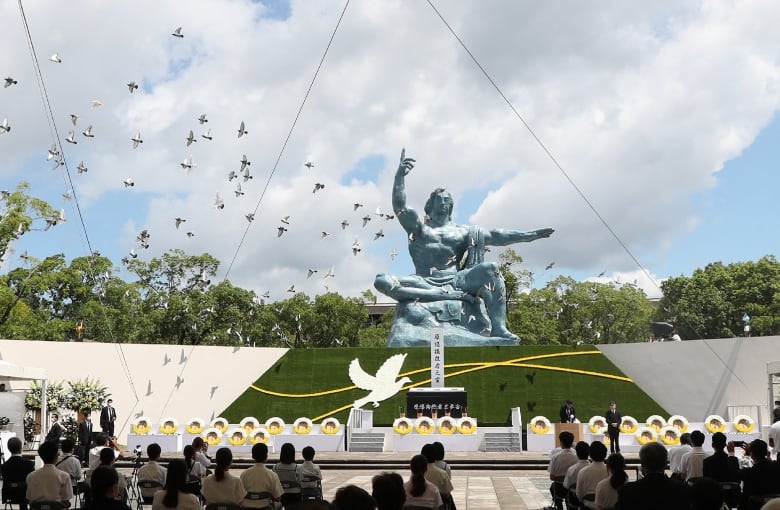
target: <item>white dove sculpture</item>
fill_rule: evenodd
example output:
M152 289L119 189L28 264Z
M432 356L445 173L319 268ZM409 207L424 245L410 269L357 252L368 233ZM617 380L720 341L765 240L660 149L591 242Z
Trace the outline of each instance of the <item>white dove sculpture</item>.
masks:
M410 377L404 377L397 381L396 380L407 355L407 353L394 355L387 359L377 371L375 376L370 375L362 369L358 358L353 359L350 363L348 373L351 380L358 388L371 392L363 398L355 400L352 408L360 408L367 403L371 402L375 408L379 406L379 402L383 401L393 396L400 391L405 383L411 382Z

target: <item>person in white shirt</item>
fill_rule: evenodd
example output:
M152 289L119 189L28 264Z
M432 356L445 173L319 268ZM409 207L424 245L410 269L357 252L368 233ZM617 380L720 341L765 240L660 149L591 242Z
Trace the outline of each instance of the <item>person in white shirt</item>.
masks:
M773 448L773 452L775 455L776 460L780 461L780 420L773 423L769 430L768 437L768 442L769 446Z
M188 467L184 461L179 459L174 459L169 462L166 474L165 488L156 492L153 497L152 510L166 510L170 509L183 510L201 510L200 500L196 496L186 492L187 471Z
M589 454L590 448L588 442L580 441L575 446L575 451L578 459L577 463L569 467L563 482L564 487L567 491L571 491L572 487L576 485L577 477L578 473L586 466L590 465Z
M159 464L161 453L161 448L159 444L155 443L150 443L147 447L147 454L150 460L138 470L137 477L139 483L145 481L158 482L161 487L151 488L140 487L140 492L145 504L151 503L155 493L163 488L165 484L167 475L167 469Z
M599 482L609 476L604 461L607 454L607 448L601 441L593 441L590 446L590 456L592 463L580 471L577 476L576 489L577 498L582 502L584 507L595 509L595 500L584 499L586 495L590 494L595 496L596 488Z
M427 459L421 455L415 455L410 462L410 466L412 475L409 481L404 484L404 489L406 493L405 506L415 506L431 508L435 510L443 510L444 504L440 494L435 485L425 479L425 473L428 467Z
M322 478L322 474L318 465L313 462L316 452L312 446L305 446L302 451L302 455L304 460L300 467L302 498L313 497L316 499L322 499L322 493L321 484Z
M101 452L104 448L110 448L114 450L114 455L115 459L121 457L121 450L115 438L110 438L107 434L99 433L96 439L96 446L89 450L88 463L88 469L85 476L88 483L91 478L91 473L99 466L101 462L100 458Z
M73 454L75 443L73 439L66 438L61 442L62 454L57 461L55 465L58 469L68 474L71 480L72 486L77 486L82 479L83 473L81 463L78 457Z
M705 457L709 456L709 453L705 452L703 448L705 437L701 431L695 430L691 434L692 449L682 457L681 464L681 469L683 480L689 480L693 478L703 477L703 461Z
M241 480L229 473L229 469L232 463L232 453L230 449L222 447L218 449L216 453L216 466L213 475L208 476L203 482L201 492L202 496L206 499L207 504L214 503L232 503L240 506L246 495L246 491L243 486Z
M679 480L683 480L682 473L682 457L692 450L691 441L691 434L686 432L680 436L680 445L674 447L669 450L669 465L671 473L671 478Z
M624 485L628 480L628 476L625 471L625 461L622 455L617 453L610 455L607 459L606 464L609 475L609 477L602 480L596 485L595 506L599 510L611 509L615 507L618 501L618 489Z
M447 475L450 480L452 478L450 465L444 460L445 454L445 449L442 443L437 441L432 443L434 449L435 461L435 465L446 472Z
M268 451L267 445L263 443L257 443L252 448L252 457L255 462L254 466L241 472L240 479L242 484L247 493L256 493L267 492L271 494L273 502L269 499L244 499L242 504L244 508L268 508L274 502L280 501L283 491L279 478L274 472L266 467L265 462L267 461Z
M66 507L70 506L70 500L73 496L71 480L69 475L55 467L59 448L56 442L43 442L38 449L38 454L44 463L41 468L27 475L26 481L27 485L26 497L28 502L32 503L50 501L59 501Z
M559 433L559 439L561 447L550 459L548 469L549 477L552 483L549 489L558 510L562 510L563 506L563 502L566 496L566 490L563 483L566 473L571 466L577 463L578 459L576 453L572 448L574 437L572 433L567 431L563 431Z
M204 441L202 437L198 436L193 439L192 444L194 451L194 460L199 463L203 466L205 471L209 472L208 471L212 463L210 458L205 454L208 448L208 444Z

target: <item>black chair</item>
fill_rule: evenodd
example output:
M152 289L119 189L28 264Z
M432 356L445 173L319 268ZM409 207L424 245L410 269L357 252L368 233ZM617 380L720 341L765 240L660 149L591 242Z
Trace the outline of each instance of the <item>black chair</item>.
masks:
M206 506L205 510L243 510L243 506L233 503L211 503Z
M588 493L583 496L582 501L582 508L589 508L585 504L585 502L589 502L593 503L592 507L595 507L595 493Z
M312 475L303 475L301 483L301 498L305 500L309 499L318 500L322 499L322 495L321 480L319 477ZM303 487L304 484L311 484L315 482L315 486L311 487Z
M568 491L566 494L566 499L565 499L567 510L580 510L582 507L580 502L576 495L576 483L568 487Z
M553 499L552 506L557 509L562 509L566 496L567 492L563 484L565 476L558 476L553 478L553 482L551 486L551 494Z
M152 504L153 500L153 496L143 496L141 490L143 489L147 490L154 489L160 490L164 488L163 484L158 481L154 480L138 480L137 482L138 492L144 504Z
M245 500L252 501L269 500L269 504L266 508L266 510L272 510L274 506L273 503L273 495L269 492L265 491L259 492L254 492L248 491L245 497Z
M26 482L4 482L2 488L2 502L7 509L9 505L19 505L26 502L26 491L27 487Z
M29 504L30 510L65 510L66 506L62 502L56 501L41 501L37 502L32 502Z
M725 503L730 508L738 508L741 498L741 486L740 482L719 482Z

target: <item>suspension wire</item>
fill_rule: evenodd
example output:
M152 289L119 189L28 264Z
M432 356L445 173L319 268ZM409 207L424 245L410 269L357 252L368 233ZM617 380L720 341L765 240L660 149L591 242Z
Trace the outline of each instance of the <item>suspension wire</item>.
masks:
M89 236L82 211L65 154L64 149L54 116L53 111L46 87L31 33L24 9L22 0L18 0L18 5L27 43L43 106L44 111L55 146L59 151L62 165L64 169L63 178L70 189L77 215L81 226L80 235L89 253L88 264L93 280L97 282L96 271L94 267L94 252ZM108 319L102 295L98 292L98 299L101 304L100 308L108 330L109 336L117 349L123 370L136 399L136 404L140 401L132 378L130 369L123 349L120 343L116 341L111 323ZM101 281L99 287L104 288Z
M601 214L555 157L551 151L537 135L535 131L519 112L487 71L435 6L431 0L426 0L436 14L491 85L496 91L558 170L620 246L634 262L639 269L648 279L653 286L660 291L660 287L656 280L644 266ZM697 337L702 337L691 323L687 325L693 330Z
M253 214L257 213L272 180L290 139L317 78L333 41L339 28L351 0L347 0L343 8L329 40L313 76L295 117L291 125L274 164L254 209ZM226 281L231 270L244 243L253 222L248 222L231 261L224 276L224 281Z

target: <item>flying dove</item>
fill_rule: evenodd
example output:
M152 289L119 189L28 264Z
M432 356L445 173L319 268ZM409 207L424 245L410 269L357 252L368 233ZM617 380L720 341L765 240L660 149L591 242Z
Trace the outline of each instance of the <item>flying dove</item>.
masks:
M190 146L193 142L197 142L197 139L194 137L193 130L189 130L188 136L185 138L186 142L186 146Z
M138 89L138 86L136 82L134 81L132 81L126 84L131 94L136 90Z
M346 219L341 222L341 226L342 230L345 230L349 225L348 219L347 221Z
M353 209L355 212L358 208L363 207L363 204L358 203L354 203L353 205Z
M225 209L224 208L224 201L219 192L216 192L216 197L214 203L214 207L219 210Z
M178 229L182 223L186 222L187 220L183 218L179 217L176 217L175 220L175 225L176 229Z
M280 220L283 224L289 225L289 221L290 217L289 215L285 216Z
M133 143L133 149L136 149L143 141L141 138L140 132L138 129L135 135L131 140Z
M58 53L54 53L49 59L51 61L55 63L62 63L62 60Z
M92 108L94 109L99 108L103 106L103 102L99 100L92 100L91 103Z
M182 33L182 27L177 27L171 35L177 38L183 38L184 36Z
M135 183L134 183L133 179L132 179L128 177L123 182L125 188L130 187L134 187Z
M308 162L304 164L309 170L315 166L312 162L308 161Z
M379 406L379 402L383 401L395 395L402 389L404 384L412 382L408 376L396 381L407 355L407 353L394 355L387 359L377 371L375 376L370 375L362 369L358 358L353 359L349 366L348 373L351 380L358 388L369 391L369 394L362 398L354 401L353 408L360 408L367 403L371 402L375 408Z
M325 184L319 183L315 183L312 193L315 193L320 190L325 188Z
M352 245L353 256L354 255L356 256L358 252L362 251L361 250L360 244L358 240L357 241L356 239Z
M208 121L206 113L202 114L198 117L198 120L201 125L207 123Z
M200 136L203 136L201 137L210 141L214 139L210 133L211 129L209 128Z
M79 174L84 173L88 171L88 167L87 169L82 159L77 167L78 173Z
M379 230L379 231L375 233L374 238L374 240L376 240L382 237L384 237L384 234L382 229Z
M70 118L72 123L74 126L76 125L79 118L80 118L79 115L75 114L70 114Z
M370 215L367 215L362 218L363 223L363 227L365 227L370 220L371 222L371 218Z
M314 274L318 272L318 270L309 268L307 274L307 278L309 278Z
M4 88L7 88L18 83L18 81L11 77L6 77L5 79Z
M1 124L0 122L0 134L4 134L5 133L10 132L11 128L11 126L10 126L7 118L4 118L2 122Z
M93 138L94 136L94 134L92 132L92 125L89 125L82 133L84 137Z
M66 135L65 141L72 144L76 144L78 143L75 139L75 135L73 131L69 131L67 137Z
M331 278L335 276L335 266L332 266L324 276L322 280L324 282L327 278Z
M282 226L279 226L277 229L277 237L281 237L288 229Z
M238 129L238 138L240 138L244 135L248 133L248 132L245 128L245 124L242 120Z

